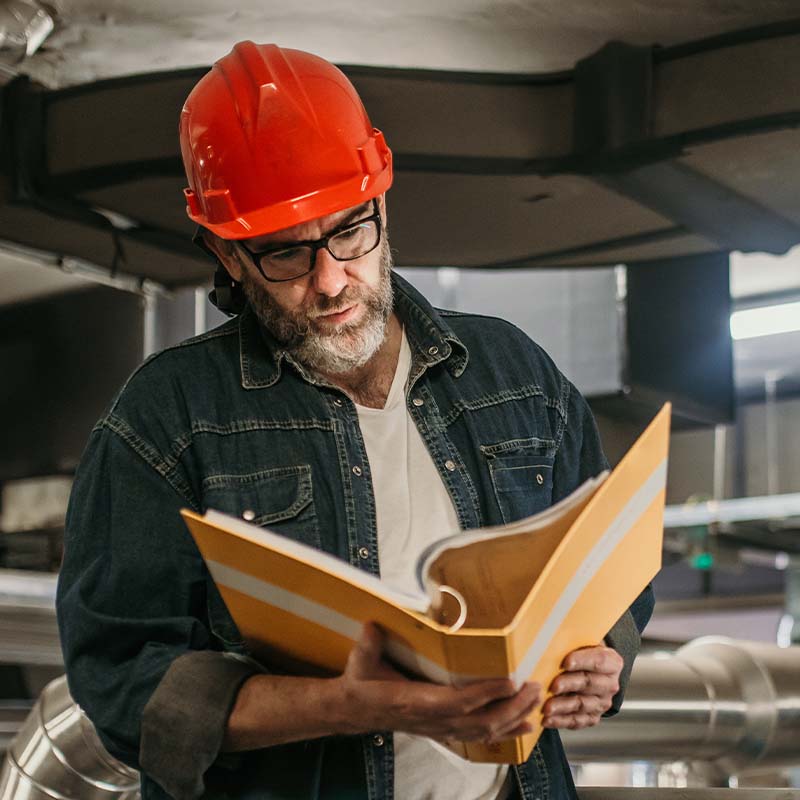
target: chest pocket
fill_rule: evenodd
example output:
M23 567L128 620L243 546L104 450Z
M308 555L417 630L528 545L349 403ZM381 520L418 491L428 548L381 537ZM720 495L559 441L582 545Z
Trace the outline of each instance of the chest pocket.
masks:
M308 464L289 467L282 467L245 474L221 474L207 476L203 481L203 503L206 509L214 509L246 520L252 524L261 526L300 542L319 548L321 544L319 527L313 500L311 468Z
M534 514L550 506L552 502L553 470L555 451L555 441L533 438L517 439L489 445L482 445L480 449L486 459L495 495L504 522L508 523Z
M309 545L319 548L321 544L318 522L313 501L311 470L309 464L265 470L246 474L220 474L207 476L203 481L203 504L206 510L213 509L232 515ZM210 576L207 591L207 611L210 628L225 650L244 652L242 638Z

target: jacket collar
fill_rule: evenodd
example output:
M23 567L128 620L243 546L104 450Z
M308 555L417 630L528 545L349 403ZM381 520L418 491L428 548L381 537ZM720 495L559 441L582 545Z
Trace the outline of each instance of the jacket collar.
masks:
M468 362L468 351L439 313L411 284L393 272L394 308L404 325L415 363L425 369L444 361L454 377L459 377L464 371ZM239 333L241 384L244 389L257 389L270 387L279 380L285 360L293 364L291 356L260 324L256 316L248 306L239 318ZM295 364L302 375L306 374L299 365Z

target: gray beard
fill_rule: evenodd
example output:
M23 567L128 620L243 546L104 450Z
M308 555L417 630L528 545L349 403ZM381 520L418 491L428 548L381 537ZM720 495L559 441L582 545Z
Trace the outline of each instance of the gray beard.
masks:
M362 366L367 363L383 344L387 322L393 306L393 291L391 281L392 258L387 236L384 230L380 251L380 278L376 289L348 286L336 297L319 296L311 307L304 307L295 311L284 310L260 283L247 272L242 273L242 287L249 304L266 330L279 342L294 359L313 372L333 374L344 373ZM329 313L346 308L357 301L364 305L365 313L362 319L352 324L344 324L334 332L321 332L308 314Z

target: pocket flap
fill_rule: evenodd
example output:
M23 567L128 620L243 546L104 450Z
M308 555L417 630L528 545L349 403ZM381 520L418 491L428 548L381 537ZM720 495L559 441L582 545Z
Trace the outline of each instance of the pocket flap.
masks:
M207 476L203 481L203 498L206 509L211 508L242 518L256 525L265 526L296 517L313 502L311 465L287 466L245 474L220 474Z

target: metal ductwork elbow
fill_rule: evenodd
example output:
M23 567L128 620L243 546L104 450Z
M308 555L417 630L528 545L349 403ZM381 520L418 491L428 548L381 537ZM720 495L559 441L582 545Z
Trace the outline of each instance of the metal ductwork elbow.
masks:
M66 677L61 676L46 687L9 748L0 775L0 800L136 800L140 797L138 773L111 757L102 745L93 725L68 693Z

